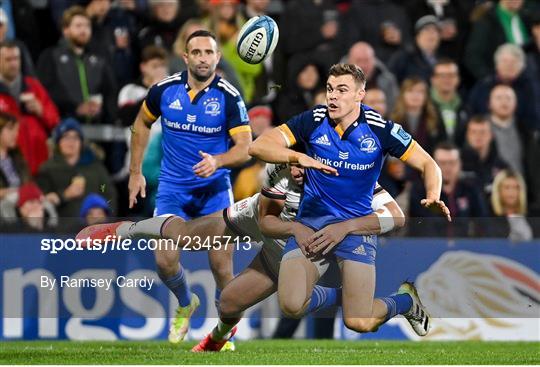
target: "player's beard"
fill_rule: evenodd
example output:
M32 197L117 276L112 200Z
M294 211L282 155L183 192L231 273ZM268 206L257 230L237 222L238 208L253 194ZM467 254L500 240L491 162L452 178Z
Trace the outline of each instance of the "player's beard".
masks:
M215 70L215 66L213 67L210 65L208 65L208 69L206 72L202 73L198 71L197 66L191 67L190 70L192 76L199 82L205 82L209 80L214 74Z

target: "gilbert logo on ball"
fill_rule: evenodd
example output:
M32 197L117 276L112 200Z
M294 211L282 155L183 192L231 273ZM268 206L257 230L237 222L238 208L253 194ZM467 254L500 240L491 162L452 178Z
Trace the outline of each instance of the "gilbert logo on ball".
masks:
M237 51L241 59L250 64L256 64L261 62L270 55L272 54L277 44L279 37L279 30L274 20L267 15L252 17L241 29L238 35L237 44Z

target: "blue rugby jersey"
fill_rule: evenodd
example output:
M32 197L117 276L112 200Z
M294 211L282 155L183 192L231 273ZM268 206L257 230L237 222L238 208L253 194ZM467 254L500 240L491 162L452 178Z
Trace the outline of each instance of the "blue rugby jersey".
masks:
M226 181L230 188L229 169L221 168L208 178L202 178L195 175L192 168L196 164L202 159L198 152L202 151L214 155L225 153L231 144L230 136L240 132L251 131L246 107L237 89L224 79L216 76L209 86L194 96L187 82L187 71L173 75L152 86L143 102L143 110L148 117L155 121L161 115L163 157L161 165L160 181L170 182L187 188L197 189L203 187L210 187L215 183Z
M318 106L295 117L279 127L289 146L299 142L305 146L306 154L329 166L336 168L340 176L329 175L317 170L311 169L306 170L304 193L297 217L299 221L315 229L320 229L328 224L366 215L372 213L371 203L375 186L380 173L384 157L388 153L405 161L416 144L410 135L400 125L390 121L385 121L378 113L367 106L362 105L359 118L345 132L328 117L326 106Z

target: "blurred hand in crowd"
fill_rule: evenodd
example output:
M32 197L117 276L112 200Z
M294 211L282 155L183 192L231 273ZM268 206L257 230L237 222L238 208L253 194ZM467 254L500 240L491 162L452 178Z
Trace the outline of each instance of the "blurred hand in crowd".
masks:
M43 107L41 103L36 97L33 93L32 93L26 92L28 93L21 93L20 97L20 101L24 104L26 111L30 113L39 117L43 116Z

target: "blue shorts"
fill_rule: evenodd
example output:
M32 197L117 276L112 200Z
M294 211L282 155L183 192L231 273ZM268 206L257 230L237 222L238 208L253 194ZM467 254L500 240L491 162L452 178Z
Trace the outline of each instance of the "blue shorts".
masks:
M377 239L377 235L349 235L344 238L344 240L331 251L327 256L335 256L341 259L354 261L374 265L376 256ZM283 251L283 255L298 248L294 235L288 239Z
M157 216L167 214L173 214L187 220L211 214L229 207L233 204L233 197L231 188L226 186L215 189L199 189L195 190L179 187L177 185L165 182L160 182L158 188L156 199L156 205L154 215Z

